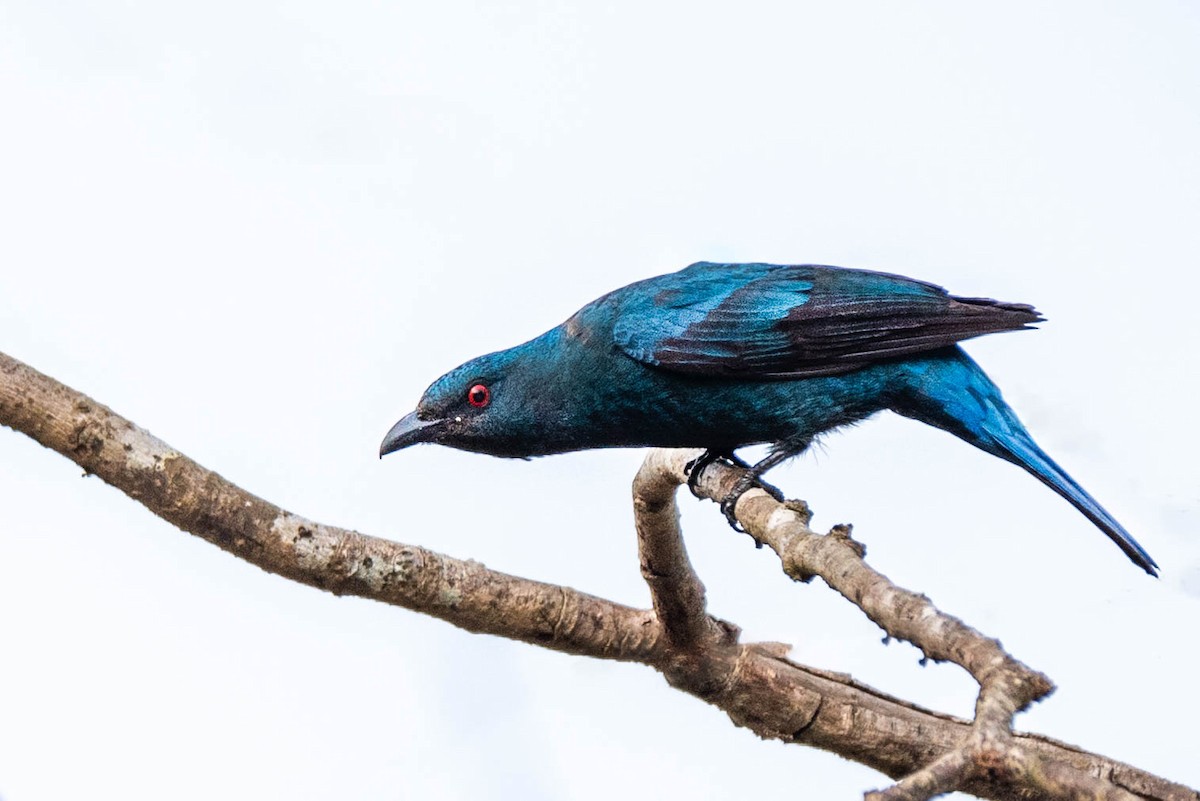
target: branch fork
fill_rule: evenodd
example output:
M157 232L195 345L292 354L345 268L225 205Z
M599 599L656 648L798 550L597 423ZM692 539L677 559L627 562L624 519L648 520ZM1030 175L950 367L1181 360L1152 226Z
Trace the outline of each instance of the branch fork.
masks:
M1051 680L1010 656L997 640L985 636L957 618L939 611L926 596L900 588L864 562L866 547L852 538L850 525L837 525L825 536L810 530L811 512L803 501L779 501L763 489L754 489L739 498L734 511L747 534L760 546L766 545L778 555L785 574L802 583L817 577L857 606L891 638L908 641L936 662L954 662L973 676L980 686L974 720L957 744L887 789L866 794L867 801L918 801L963 788L975 779L1004 780L1020 784L1048 798L1137 799L1129 791L1060 763L1050 764L1013 737L1014 715L1053 692ZM734 643L711 640L712 622L705 614L705 589L687 559L674 502L675 489L687 479L685 471L692 454L661 450L649 454L634 481L634 504L643 572L652 594L654 608L667 633L669 646L683 648L734 647ZM742 469L717 462L707 466L695 482L700 495L719 502L742 477Z

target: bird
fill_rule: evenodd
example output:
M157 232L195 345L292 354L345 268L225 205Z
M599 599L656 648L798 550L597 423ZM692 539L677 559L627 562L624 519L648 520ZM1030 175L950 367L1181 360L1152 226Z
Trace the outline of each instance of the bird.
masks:
M732 522L736 499L773 467L803 452L819 436L888 410L948 432L983 451L1021 467L1074 506L1113 541L1136 566L1157 577L1158 565L1126 529L1037 445L995 385L958 343L985 334L1028 329L1045 319L1031 305L952 295L938 285L889 273L811 264L724 263L698 262L679 271L634 282L591 301L563 323L522 344L472 359L432 382L413 411L394 424L381 443L380 457L422 442L500 457L527 458L588 449L623 447L702 448L704 455L690 465L689 485L707 463L723 458L748 468L720 505ZM767 455L752 466L736 458L737 448L769 443Z

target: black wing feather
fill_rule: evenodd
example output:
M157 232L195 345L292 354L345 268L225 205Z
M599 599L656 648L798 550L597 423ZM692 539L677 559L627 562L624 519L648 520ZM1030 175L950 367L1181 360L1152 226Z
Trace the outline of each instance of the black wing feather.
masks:
M889 274L822 266L722 265L703 263L653 281L654 294L643 294L624 309L614 331L618 344L633 357L666 370L696 374L791 378L843 373L877 361L927 352L985 334L1024 329L1043 319L1031 306L988 299L950 296L942 287Z

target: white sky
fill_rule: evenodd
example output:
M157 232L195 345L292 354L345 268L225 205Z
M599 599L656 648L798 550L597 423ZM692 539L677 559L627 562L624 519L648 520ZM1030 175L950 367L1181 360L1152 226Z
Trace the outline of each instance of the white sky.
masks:
M1049 319L1040 332L992 337L969 345L1044 446L1128 526L1164 568L1162 581L1149 580L1078 513L1023 472L914 422L886 416L827 439L823 449L771 474L790 493L811 501L821 527L852 520L874 566L995 636L1061 687L1019 724L1198 786L1196 628L1200 612L1200 499L1194 466L1200 194L1200 8L1193 3L939 3L617 4L0 2L0 348L113 407L240 485L302 514L644 606L627 497L640 452L593 452L519 463L425 447L377 461L378 440L432 379L467 358L538 335L605 290L702 259L819 262L889 270L945 284L954 292L1036 303ZM2 799L481 799L742 798L784 792L849 799L885 779L826 753L762 742L644 668L582 660L460 631L408 612L294 586L178 532L65 460L6 430L0 433L0 790ZM683 498L686 536L716 613L743 625L748 638L794 642L796 657L945 711L969 715L975 686L953 666L918 667L914 648L880 644L880 631L822 586L792 586L772 558L726 528L714 505Z

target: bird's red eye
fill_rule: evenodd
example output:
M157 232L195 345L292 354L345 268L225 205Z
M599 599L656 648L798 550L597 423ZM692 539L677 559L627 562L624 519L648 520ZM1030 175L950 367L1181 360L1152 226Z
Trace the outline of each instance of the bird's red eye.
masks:
M482 384L475 384L468 390L467 397L469 403L473 406L479 408L487 406L490 401L490 391L486 385Z

